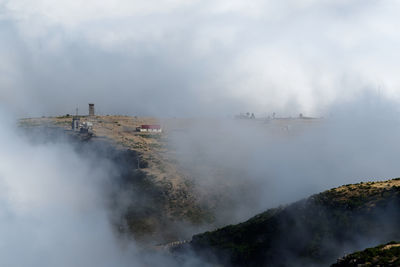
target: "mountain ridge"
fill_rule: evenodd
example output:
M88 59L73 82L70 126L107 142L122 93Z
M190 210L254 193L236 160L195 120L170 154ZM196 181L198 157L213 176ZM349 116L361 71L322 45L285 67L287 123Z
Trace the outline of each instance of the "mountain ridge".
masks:
M383 243L400 238L400 219L398 211L400 210L400 177L391 180L353 184L346 185L331 189L285 206L278 207L259 214L240 224L227 226L213 231L195 235L189 243L175 249L174 253L178 255L183 251L191 251L208 262L222 264L226 266L325 266L343 255L343 250L350 251L365 248L365 244Z

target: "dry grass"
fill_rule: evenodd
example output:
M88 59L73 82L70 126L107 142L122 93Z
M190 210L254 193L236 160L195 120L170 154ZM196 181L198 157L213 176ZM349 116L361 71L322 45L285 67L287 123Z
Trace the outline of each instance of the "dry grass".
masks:
M346 185L333 189L334 191L339 192L345 193L353 195L354 194L360 193L359 188L368 190L369 189L373 190L376 189L380 189L391 188L395 186L400 186L400 179L392 179L394 180L383 181L369 182L356 184Z
M385 245L382 249L382 250L386 250L390 249L394 247L400 247L400 244L387 244L389 245Z

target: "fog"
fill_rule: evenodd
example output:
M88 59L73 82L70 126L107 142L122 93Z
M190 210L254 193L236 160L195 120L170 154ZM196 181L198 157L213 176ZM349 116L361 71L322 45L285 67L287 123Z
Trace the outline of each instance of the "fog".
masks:
M397 176L400 171L396 157L400 148L396 141L400 130L397 104L387 99L377 99L373 93L361 96L358 101L336 104L327 117L308 122L303 119L293 119L278 123L279 119L267 121L263 120L195 120L184 132L170 133L170 144L177 152L180 166L191 172L201 193L229 195L226 202L216 208L216 218L219 225L242 221L268 208L298 200L311 194L343 184L374 180L381 180ZM3 116L1 120L0 187L1 193L0 204L2 208L0 223L3 252L0 262L8 266L111 266L163 266L176 264L175 259L159 253L145 253L130 239L116 235L111 223L107 197L115 176L113 165L100 155L89 156L77 153L73 145L62 139L54 141L33 142L17 128L13 119ZM191 256L179 263L188 266L205 266Z
M255 120L248 119L240 120L198 120L190 125L187 131L181 131L171 134L171 145L177 150L181 165L194 176L201 192L205 195L204 200L214 194L223 195L229 199L229 206L222 205L218 211L219 218L224 224L242 221L257 213L276 206L289 203L319 192L345 184L381 180L398 177L400 173L400 168L397 162L397 156L400 150L400 146L397 141L400 131L399 110L395 102L382 98L377 98L374 93L366 93L359 96L358 101L341 102L334 105L326 117L313 120L299 118L267 120L263 119Z
M397 1L317 1L313 0L291 1L190 1L85 1L1 0L0 5L0 54L2 58L0 65L0 101L20 116L35 116L74 113L77 106L85 114L87 102L96 102L98 112L104 114L124 114L164 116L223 116L248 110L261 114L276 112L287 115L301 113L323 115L338 98L351 99L366 88L373 88L382 95L399 100L399 79L395 70L399 60L397 50L399 39L397 28L399 5Z
M0 156L1 210L0 229L2 237L1 246L1 265L6 266L109 266L117 264L119 266L131 266L131 255L135 251L133 247L128 246L124 248L121 242L116 239L108 222L107 214L101 192L103 187L108 181L108 172L107 167L99 167L93 168L90 159L85 159L76 154L70 145L65 143L51 144L32 144L15 129L13 124L6 123L2 113L1 118L2 130L0 136L1 149Z
M1 266L131 266L176 264L173 258L159 254L144 254L134 241L116 236L106 197L112 187L115 167L100 155L87 158L77 152L67 140L33 143L17 129L15 122L19 117L52 116L75 113L77 107L82 115L87 113L87 103L95 103L97 114L113 114L155 116L167 120L173 118L195 118L183 132L169 132L170 148L176 152L178 163L194 180L202 202L215 201L216 226L240 222L268 208L289 203L329 188L355 182L386 179L399 176L398 154L400 81L398 73L399 13L400 7L397 1L259 0L249 2L244 0L184 1L179 0L139 1L118 0L102 1L0 0L0 200ZM319 118L315 120L266 120L275 111L278 117L297 117L299 113ZM257 120L233 120L233 115L247 111L256 113ZM201 263L190 257L184 262L189 266Z
M0 264L5 266L158 266L162 261L164 266L168 265L168 260L160 255L144 253L128 238L117 236L114 226L111 225L108 194L113 187L111 178L115 177L112 164L99 155L81 155L75 150L73 144L69 143L61 136L52 141L39 139L43 136L37 136L34 142L18 129L2 113L0 121L2 126L0 137L0 144L2 148L0 154L0 211L1 255Z
M120 187L122 166L118 166L116 161L111 160L116 149L108 151L108 143L84 143L68 137L62 130L58 131L39 127L28 129L18 126L17 121L11 114L2 109L0 115L1 130L0 137L0 208L1 257L0 265L13 266L140 266L208 266L193 255L182 255L178 261L163 249L156 249L156 243L145 244L136 242L133 235L119 233L117 225L124 212L123 203L118 202L119 206L115 206L115 194L121 199L126 192ZM131 193L126 201L140 205L140 196Z

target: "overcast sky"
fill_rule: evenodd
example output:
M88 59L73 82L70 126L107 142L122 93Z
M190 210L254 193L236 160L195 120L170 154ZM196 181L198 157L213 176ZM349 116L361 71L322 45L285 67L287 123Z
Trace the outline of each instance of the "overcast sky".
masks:
M304 114L321 115L335 102L355 98L364 90L395 99L400 99L400 77L398 73L400 58L400 22L398 18L400 2L392 0L233 0L84 0L69 1L63 0L0 0L0 103L19 116L57 115L74 112L76 107L86 114L88 102L94 102L98 112L105 114L119 114L169 116L207 116L217 114L221 116L249 111L260 115L273 112L290 115Z

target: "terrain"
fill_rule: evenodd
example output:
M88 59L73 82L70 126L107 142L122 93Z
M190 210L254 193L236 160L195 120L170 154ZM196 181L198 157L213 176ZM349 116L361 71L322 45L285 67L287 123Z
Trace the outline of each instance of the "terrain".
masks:
M80 117L81 122L91 122L93 126L93 137L71 130L72 116L20 119L20 126L32 137L36 131L47 142L56 142L60 136L75 147L82 155L97 156L94 165L109 161L113 169L112 185L107 192L110 217L117 233L134 237L141 244L172 253L173 258L182 261L190 255L212 265L235 266L324 266L329 265L344 254L400 239L400 179L385 181L350 184L332 189L293 203L268 210L238 224L233 218L239 204L245 208L252 204L245 201L256 189L249 184L244 173L225 170L218 158L226 154L204 154L202 149L198 158L191 155L196 148L204 145L202 139L211 138L207 141L212 147L215 142L223 142L230 129L239 129L258 131L262 137L277 135L286 141L306 128L318 124L318 120L305 119L239 120L233 122L233 128L221 129L227 126L214 119L199 123L191 119L163 119L117 116ZM192 144L185 151L175 148L171 136L182 140L194 132L197 139L188 139ZM135 128L143 124L161 124L163 133L149 133L137 132ZM215 179L222 182L206 184L207 179ZM214 132L211 136L206 136L210 129ZM181 164L187 157L189 164ZM218 230L204 232L210 229Z
M400 243L393 241L386 244L377 246L372 248L365 249L365 250L353 253L337 260L338 261L334 264L330 266L334 267L356 267L379 266L400 266Z
M325 266L330 264L346 252L363 249L369 245L386 243L400 238L400 178L387 181L373 182L346 185L323 192L289 205L271 209L257 215L245 222L235 225L231 225L209 232L193 236L191 242L177 247L173 250L177 255L190 251L212 264L220 264L227 266Z
M192 233L203 229L213 221L213 210L200 201L193 180L178 168L174 155L167 147L166 133L168 129L164 127L164 133L141 133L136 131L136 127L146 124L156 124L160 122L154 118L142 118L123 116L98 116L94 117L80 116L81 122L91 122L93 126L93 136L88 138L87 135L71 130L72 116L32 118L19 120L20 126L32 137L34 132L39 132L40 139L50 140L68 138L67 142L73 144L80 153L89 154L111 162L115 173L113 189L110 193L110 210L114 213L110 216L119 232L130 234L138 241L145 244L163 243L181 239L189 238Z
M39 132L46 135L46 142L57 136L64 136L82 153L93 155L112 162L116 173L114 188L111 193L110 210L114 212L111 216L118 232L131 235L137 240L147 244L162 244L180 240L190 239L193 234L225 225L236 221L235 216L236 207L240 205L244 207L251 205L251 201L246 202L246 198L237 199L236 194L252 195L252 185L243 180L243 173L228 170L220 166L218 158L211 158L206 154L199 158L193 157L191 148L183 152L174 146L173 138L179 139L178 143L188 135L200 132L199 146L201 143L205 129L212 129L213 135L223 137L226 133L219 120L207 120L178 118L158 119L149 117L123 116L79 116L81 123L90 122L93 126L93 137L71 130L73 116L67 115L57 117L28 118L19 120L20 125L31 137L33 132ZM245 128L250 124L266 134L289 135L293 133L292 129L300 129L311 125L317 120L284 118L272 120L234 120L234 127ZM163 133L136 132L136 128L144 124L161 124ZM206 183L207 179L218 179L222 177L230 177L219 183ZM186 160L194 158L194 162L180 164ZM219 142L213 139L208 143ZM207 174L203 165L207 165ZM198 168L198 173L192 170Z

